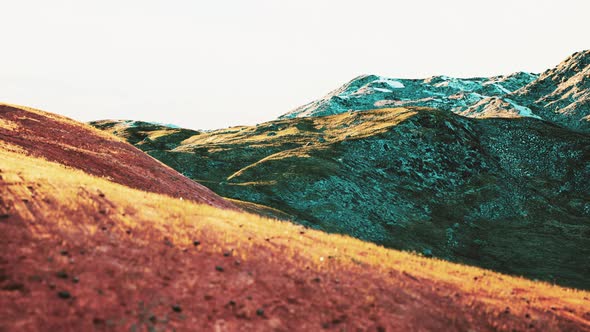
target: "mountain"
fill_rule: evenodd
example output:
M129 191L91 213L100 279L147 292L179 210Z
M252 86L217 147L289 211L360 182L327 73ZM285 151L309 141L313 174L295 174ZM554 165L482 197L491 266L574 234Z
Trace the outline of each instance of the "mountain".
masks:
M515 73L511 75L488 78L453 78L445 76L436 76L425 79L395 79L372 75L360 76L322 98L297 108L283 115L280 119L338 114L349 111L361 111L388 107L423 106L453 112L464 116L478 118L501 117L527 117L540 118L577 131L590 132L590 49L574 54L553 69L548 70L540 75L522 72Z
M556 67L541 74L538 79L515 92L515 98L529 105L535 113L548 120L576 130L590 132L590 50L575 53Z
M532 82L539 76L531 73L520 72L507 76L500 76L489 78L468 78L464 79L445 76L436 76L425 79L395 79L372 75L359 76L338 89L331 92L323 98L297 108L280 117L281 119L339 114L349 111L360 111L378 108L417 106L430 107L456 113L465 113L473 105L494 98L503 98ZM525 109L523 115L520 109L524 107L512 101L511 116L530 116L530 111Z
M61 116L26 107L4 104L0 104L0 140L5 147L72 167L93 175L107 178L113 181L133 188L167 195L225 208L237 208L234 204L223 199L205 187L179 174L173 169L150 157L126 142L86 124L82 124Z
M447 111L410 107L345 113L330 116L284 119L249 127L238 127L199 133L181 141L159 135L155 143L143 138L136 146L221 195L268 206L281 211L300 224L325 231L345 234L392 248L414 251L452 261L475 265L507 273L556 282L565 285L589 289L590 258L590 188L586 182L590 177L590 135L576 132L531 117L474 119L459 116ZM149 127L127 129L123 122L101 122L100 126L127 138L137 130L147 137L151 136Z
M139 180L134 165L118 158L134 156L136 150L114 138L62 117L24 108L3 107L0 116L0 315L0 331L72 331L115 330L128 331L245 330L308 331L324 329L345 330L406 331L410 330L483 331L538 330L590 331L590 293L568 289L383 248L351 238L317 231L240 212L135 189L116 181L114 175ZM107 147L111 148L108 176L94 174L96 164L106 163L100 155ZM158 165L136 156L132 161L148 166ZM59 150L72 151L72 157L68 158ZM411 115L405 114L390 120L394 122ZM160 178L164 189L168 179ZM141 187L141 183L131 182L133 187ZM79 153L86 157L73 159ZM373 127L376 132L386 128Z

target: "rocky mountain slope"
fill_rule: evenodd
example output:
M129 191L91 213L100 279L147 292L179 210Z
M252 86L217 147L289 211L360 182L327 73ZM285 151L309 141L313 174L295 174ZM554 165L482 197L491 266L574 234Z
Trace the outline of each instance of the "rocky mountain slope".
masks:
M152 126L130 126L124 122L102 122L95 125L125 137L143 137L136 146L221 195L268 206L282 211L299 223L322 230L346 234L393 248L417 251L426 255L577 287L590 288L587 276L590 272L590 190L587 182L590 177L590 135L569 130L531 117L475 119L465 118L446 111L421 108L397 108L358 112L348 112L332 116L285 119L250 127L237 127L205 133L187 132L180 140L160 134L153 136ZM169 129L177 135L179 129Z
M491 98L501 98L523 87L532 82L537 78L536 74L521 72L506 76L501 76L489 78L454 78L446 76L436 76L425 79L394 79L373 75L359 76L321 99L302 106L285 114L281 118L287 118L330 115L351 111L369 110L381 107L422 106L435 108L456 113L464 113L472 106L478 103L487 101ZM512 107L506 110L513 116L528 116L527 110L519 110L521 106L509 101ZM492 112L484 116L495 116Z
M590 50L575 53L555 68L546 71L536 80L515 92L515 99L527 104L537 114L545 119L576 130L590 132Z
M541 118L578 131L590 132L590 50L575 53L556 67L539 75L521 72L506 76L500 76L489 78L453 78L445 76L436 76L425 79L393 79L372 75L360 76L322 98L297 108L280 117L287 118L331 115L351 111L360 111L378 108L406 106L425 106L453 112L464 116L478 118L501 117L526 117Z
M237 208L234 204L223 199L205 187L186 178L168 166L148 156L128 143L85 124L57 115L26 107L4 104L0 104L0 145L8 149L55 161L71 167L80 169L90 174L107 178L113 181L136 189L163 194L225 208Z
M265 219L229 209L224 209L130 188L103 176L92 175L99 147L112 146L114 152L129 156L133 150L104 133L97 133L73 121L36 111L27 112L3 109L0 113L0 126L15 136L37 137L33 144L13 145L14 137L3 134L0 138L0 318L0 331L238 331L293 331L340 330L399 331L435 330L456 331L490 331L537 330L590 331L590 293L568 289L387 249L347 237L310 230L293 224ZM388 127L410 119L414 110L396 115L378 115L390 119L390 125L366 127L373 132L387 132ZM72 150L77 147L88 157L59 161L59 148ZM120 167L109 172L137 180L136 169L120 160ZM336 142L344 132L334 131L329 140ZM52 162L42 157L52 151L57 153ZM45 126L34 126L35 120L46 120Z

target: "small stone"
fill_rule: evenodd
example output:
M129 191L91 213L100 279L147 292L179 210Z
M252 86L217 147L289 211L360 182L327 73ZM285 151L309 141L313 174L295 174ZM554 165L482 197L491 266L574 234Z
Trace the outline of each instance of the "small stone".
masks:
M431 249L425 249L422 251L422 255L425 257L429 257L427 258L433 257L433 254Z
M178 312L178 313L182 312L182 308L178 305L172 305L171 307L174 312Z
M1 288L2 290L11 291L21 291L21 292L25 290L25 285L22 283L18 282L14 282L6 285Z
M72 280L73 283L78 283L79 282L79 278L77 277L73 277Z
M59 298L64 299L68 299L72 296L71 295L68 291L59 291L57 294Z
M104 319L96 317L93 320L93 324L96 325L105 325L105 323Z
M220 272L223 272L224 270L225 269L221 266L216 266L215 269Z
M196 246L198 246L202 243L199 241L193 241L193 245Z
M58 271L56 274L57 277L62 279L66 279L68 278L68 274L65 271L61 270L63 271Z
M33 275L29 277L29 281L36 282L40 282L42 281L42 277L39 275Z
M223 256L226 257L227 257L231 256L231 252L224 252Z
M68 255L68 251L66 250L61 250L60 253L62 256L67 256Z
M258 308L260 309L257 309L256 314L259 316L263 316L264 314L264 310L262 308Z

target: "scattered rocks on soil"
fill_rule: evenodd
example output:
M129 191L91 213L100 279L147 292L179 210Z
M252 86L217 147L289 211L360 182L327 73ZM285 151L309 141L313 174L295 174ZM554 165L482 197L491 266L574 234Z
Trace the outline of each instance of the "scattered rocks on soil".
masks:
M67 299L71 298L71 294L67 291L59 291L57 294L59 298L63 299Z

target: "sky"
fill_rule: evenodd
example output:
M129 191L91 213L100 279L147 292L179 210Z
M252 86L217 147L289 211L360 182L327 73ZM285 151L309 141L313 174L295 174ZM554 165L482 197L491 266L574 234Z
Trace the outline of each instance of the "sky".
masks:
M491 76L519 71L540 72L557 64L576 51L590 48L588 17L590 0L505 0L485 1L463 0L388 0L226 0L222 1L180 0L51 0L0 0L0 35L3 45L0 51L0 101L38 108L84 121L103 119L130 119L168 123L195 129L214 129L237 125L250 125L272 120L296 107L318 98L361 74L375 74L398 78L421 78L441 74L458 77Z

